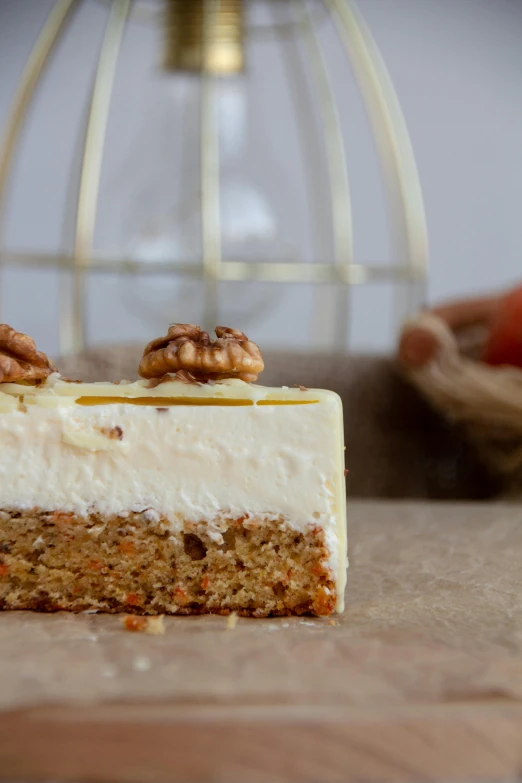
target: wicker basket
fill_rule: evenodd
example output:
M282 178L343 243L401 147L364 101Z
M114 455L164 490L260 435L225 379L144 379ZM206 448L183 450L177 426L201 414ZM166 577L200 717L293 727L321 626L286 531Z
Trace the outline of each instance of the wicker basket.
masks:
M493 367L481 362L479 358L503 297L495 297L460 302L423 313L404 326L399 347L399 361L408 379L432 405L449 419L462 425L472 443L478 450L481 460L502 479L507 495L522 496L522 369L505 366Z

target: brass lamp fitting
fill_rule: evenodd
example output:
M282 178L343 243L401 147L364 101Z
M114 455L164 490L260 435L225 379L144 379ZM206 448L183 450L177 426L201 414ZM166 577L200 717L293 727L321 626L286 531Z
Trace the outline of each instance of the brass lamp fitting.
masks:
M188 71L224 75L242 72L244 64L244 33L243 22L244 0L165 0L164 54L163 67L168 71Z

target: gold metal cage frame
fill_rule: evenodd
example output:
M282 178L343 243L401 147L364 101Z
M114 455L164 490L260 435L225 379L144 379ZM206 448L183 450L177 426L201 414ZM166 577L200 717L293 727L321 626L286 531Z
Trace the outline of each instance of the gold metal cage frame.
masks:
M389 264L363 264L354 262L351 197L343 137L327 64L306 0L291 0L314 77L324 137L330 189L330 207L334 244L334 259L330 262L266 262L230 261L222 257L220 213L220 179L219 134L215 111L217 74L202 68L200 148L202 258L199 264L170 261L152 263L121 258L103 258L92 251L105 138L115 71L125 26L134 14L152 11L137 0L104 0L110 7L98 60L85 129L76 211L74 253L55 255L6 251L2 246L2 223L11 163L31 104L45 68L74 11L86 0L56 0L28 59L9 112L0 149L0 265L63 269L62 311L60 315L60 352L78 352L85 344L86 275L92 270L133 274L170 273L204 280L205 291L205 326L213 328L217 320L218 282L252 282L337 284L343 295L335 299L336 349L343 352L348 346L348 300L346 293L350 286L373 282L405 283L409 292L401 307L403 316L416 308L423 294L428 268L428 240L424 206L416 164L405 120L388 71L355 0L320 0L325 11L330 13L357 80L367 110L383 170L392 225L395 263ZM204 12L204 46L212 41L221 0L202 0Z

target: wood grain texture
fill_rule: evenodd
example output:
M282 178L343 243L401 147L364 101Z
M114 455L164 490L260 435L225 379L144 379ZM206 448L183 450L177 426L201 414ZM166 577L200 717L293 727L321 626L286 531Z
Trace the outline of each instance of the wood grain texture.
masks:
M263 620L239 619L235 628L228 631L225 617L166 618L166 636L155 637L125 632L115 616L9 613L0 614L0 777L22 780L215 781L390 781L512 779L522 774L522 506L350 503L350 568L346 612L342 617Z

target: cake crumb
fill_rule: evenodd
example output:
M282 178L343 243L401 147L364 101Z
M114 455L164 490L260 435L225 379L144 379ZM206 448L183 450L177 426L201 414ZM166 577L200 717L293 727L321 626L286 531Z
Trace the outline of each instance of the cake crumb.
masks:
M338 624L336 620L331 619L328 624L331 626L337 626Z
M123 440L123 432L122 428L118 426L111 427L105 427L99 428L101 433L111 440Z
M236 612L232 612L227 618L226 627L227 630L233 630L236 628L238 620L238 616Z
M165 631L163 615L153 616L146 616L126 615L121 618L121 622L125 629L132 632L138 632L147 633L153 635L164 635Z
M294 384L294 388L298 388L299 390L304 392L309 390L308 389L308 388L302 385L298 384Z

